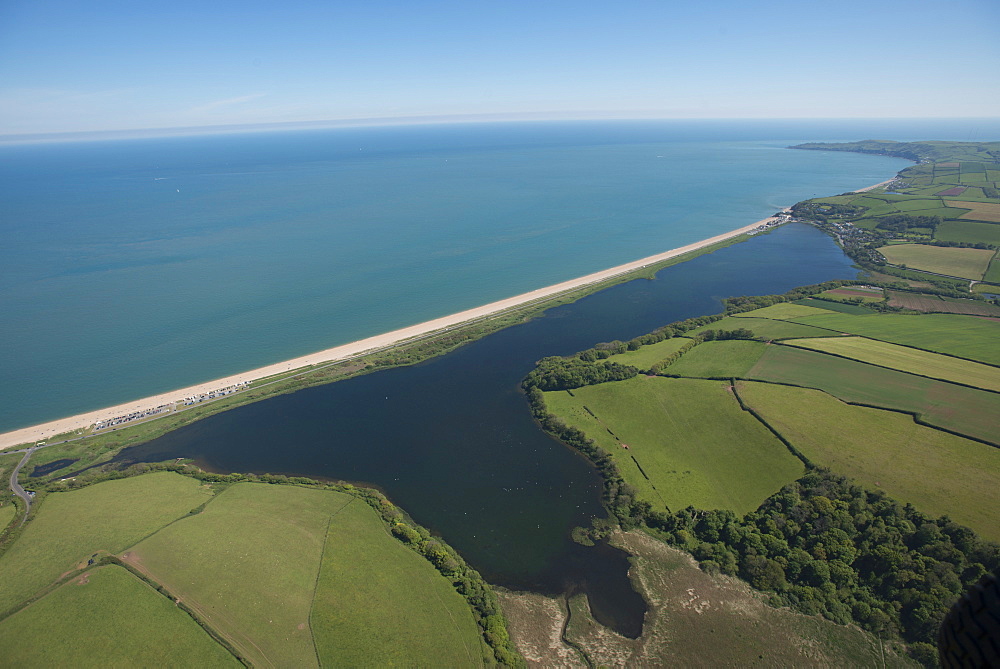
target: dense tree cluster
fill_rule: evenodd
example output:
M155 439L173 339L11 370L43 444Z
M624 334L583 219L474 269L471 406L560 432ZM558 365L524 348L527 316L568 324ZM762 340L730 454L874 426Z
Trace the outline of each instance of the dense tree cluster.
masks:
M576 357L566 358L553 356L542 359L524 381L525 386L536 387L546 391L571 389L610 381L623 380L636 376L639 372L635 367L607 361L589 362Z
M892 214L878 218L877 229L886 230L892 232L902 233L914 228L926 228L934 231L942 222L941 216L926 216L922 215L918 216L906 214Z
M774 593L779 603L790 605L808 614L820 614L842 624L854 622L871 631L899 635L911 643L934 643L939 624L956 598L987 571L1000 568L1000 546L980 540L973 531L944 517L933 519L878 492L872 492L825 470L814 470L765 501L759 509L741 518L729 511L698 511L690 507L674 514L652 512L645 519L669 541L692 552L706 570L739 575L756 588Z
M731 330L715 330L713 329L705 330L698 334L698 338L702 341L748 340L751 340L755 338L753 331L747 328L738 328Z

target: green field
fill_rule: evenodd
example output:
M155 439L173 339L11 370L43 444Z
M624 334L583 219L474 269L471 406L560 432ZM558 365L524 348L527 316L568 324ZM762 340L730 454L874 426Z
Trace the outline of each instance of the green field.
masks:
M892 264L905 265L910 268L951 276L978 280L983 278L994 252L990 250L968 248L940 247L917 244L901 244L881 247L877 250Z
M330 517L356 498L342 493L253 483L239 483L220 493L201 513L168 526L130 549L122 558L168 588L174 594L180 597L252 662L261 666L282 664L301 667L318 665L309 625L310 609Z
M120 567L108 566L89 570L85 577L73 579L26 608L0 622L0 645L4 666L97 667L237 667L243 666L175 604Z
M624 381L575 388L573 396L563 390L544 393L547 408L569 425L579 428L611 454L626 481L657 508L681 509L689 505L704 509L725 508L742 514L756 508L763 500L804 472L802 463L760 423L740 407L726 382L641 376ZM596 414L596 420L584 407Z
M198 481L168 471L145 476L105 482L70 492L52 493L39 504L36 514L10 549L0 557L0 613L23 602L98 551L119 552L211 499L211 490Z
M642 370L646 370L678 350L685 345L690 343L691 339L683 337L675 337L651 344L642 346L636 350L610 356L607 360L621 364L630 365Z
M813 298L809 297L798 300L792 304L795 304L809 307L820 308L839 313L844 313L854 315L869 315L873 313L872 310L858 305Z
M663 370L666 374L690 377L713 378L725 378L742 377L752 368L762 354L767 345L761 342L742 340L730 340L726 341L706 341L687 352L677 361Z
M873 303L882 302L886 299L882 291L875 293L868 291L842 289L838 290L826 291L816 296L818 299L839 302L850 302L859 300L864 303Z
M378 666L420 666L469 667L483 665L483 646L479 629L466 602L427 560L388 534L381 519L362 500L356 500L337 513L328 533L311 616L311 625L321 665L335 667Z
M989 267L983 278L984 281L996 284L1000 284L1000 251L991 262Z
M937 227L935 234L936 240L975 243L982 242L995 245L1000 245L1000 224L969 221L946 221Z
M0 507L0 531L7 527L14 518L16 514L16 508L13 503L7 503Z
M782 302L766 307L734 315L737 317L747 317L766 318L782 320L791 319L795 319L803 317L828 313L826 309L809 306L805 306L787 302Z
M878 314L854 316L839 314L808 316L795 321L802 323L928 350L1000 366L1000 348L996 344L1000 335L1000 322L975 317L950 314Z
M765 318L758 318L740 316L736 317L727 317L714 323L691 330L688 334L694 335L709 330L733 330L741 328L750 329L757 337L768 340L809 337L840 336L837 332L790 322Z
M917 413L927 423L1000 445L1000 425L995 417L1000 414L1000 395L836 357L786 346L770 346L746 378L818 388L846 401Z
M1000 528L995 521L1000 515L1000 449L915 424L909 416L892 412L848 405L820 391L769 384L738 382L739 391L744 399L812 462L857 480L864 486L883 490L892 497L930 515L947 515L993 541L1000 540Z
M1000 368L876 340L853 337L785 340L784 344L821 351L906 372L1000 392Z

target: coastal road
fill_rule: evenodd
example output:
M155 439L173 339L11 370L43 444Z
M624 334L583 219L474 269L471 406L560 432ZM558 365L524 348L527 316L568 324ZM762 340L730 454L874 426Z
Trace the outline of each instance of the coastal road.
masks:
M26 449L25 454L13 471L10 480L10 487L13 492L25 502L25 513L21 523L24 524L30 510L32 500L31 497L18 482L18 476L21 469L27 462L37 446Z

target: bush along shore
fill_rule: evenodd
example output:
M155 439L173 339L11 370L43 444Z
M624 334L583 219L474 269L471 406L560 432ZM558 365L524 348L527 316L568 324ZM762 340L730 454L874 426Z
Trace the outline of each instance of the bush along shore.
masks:
M327 483L304 477L266 474L217 474L206 472L191 464L175 463L148 464L143 462L124 469L90 473L86 476L64 481L54 481L36 487L36 496L27 523L38 512L46 496L76 489L102 482L136 476L156 471L171 471L209 483L224 484L255 482L277 485L292 485L346 493L363 501L377 512L393 536L429 561L439 573L450 581L456 590L469 604L484 640L491 650L498 666L521 667L526 665L510 640L505 620L496 595L489 584L449 545L412 520L378 490L344 483ZM14 544L22 532L22 526L12 523L0 539L0 555ZM103 562L119 564L120 560L110 557ZM199 625L205 626L203 621L194 616Z
M798 288L782 295L726 298L724 313L679 321L627 342L609 342L565 358L543 358L522 383L533 414L542 429L588 457L604 478L603 502L610 517L573 530L573 538L584 545L607 538L617 525L624 529L641 528L671 545L690 551L705 571L739 576L759 590L769 593L771 603L846 624L855 624L882 637L904 639L914 658L928 665L936 665L936 631L952 603L985 573L1000 569L1000 548L946 517L934 518L808 462L806 475L767 499L757 510L740 517L727 510L656 510L625 481L610 455L582 431L566 424L546 408L543 391L565 390L632 377L642 372L635 367L609 362L606 358L708 326L730 315L808 297L824 291L854 284L897 286L866 281L834 281ZM750 330L701 330L676 352L643 372L666 376L664 369L687 350L705 340L753 338ZM874 313L887 310L883 303L862 304Z

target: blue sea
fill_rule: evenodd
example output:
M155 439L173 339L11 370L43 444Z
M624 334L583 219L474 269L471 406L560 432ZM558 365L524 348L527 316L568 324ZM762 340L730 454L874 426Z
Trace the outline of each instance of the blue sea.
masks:
M0 146L0 209L4 243L0 247L0 430L13 429L231 374L448 314L666 250L748 224L801 199L855 189L889 178L908 161L846 153L787 150L791 143L867 139L991 139L1000 136L998 121L612 121L505 123L326 129Z

